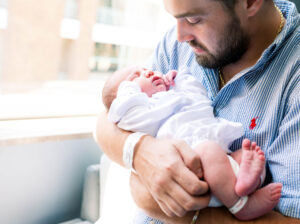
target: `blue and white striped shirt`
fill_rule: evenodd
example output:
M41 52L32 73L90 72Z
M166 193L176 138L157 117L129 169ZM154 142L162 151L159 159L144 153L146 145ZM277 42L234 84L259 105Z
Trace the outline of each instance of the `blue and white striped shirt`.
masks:
M165 73L171 69L178 69L182 66L188 66L194 76L202 82L207 89L210 98L213 102L215 116L242 123L245 133L244 137L256 142L264 151L273 182L283 183L282 196L276 209L285 215L300 218L300 15L293 3L283 0L275 0L275 4L279 7L286 19L286 23L283 29L272 44L265 51L255 65L242 71L236 75L219 91L219 84L218 71L214 69L207 69L199 66L191 49L187 43L179 43L176 39L176 31L175 27L167 33L158 46L149 66L149 68ZM241 147L242 137L233 143L231 150L235 151Z

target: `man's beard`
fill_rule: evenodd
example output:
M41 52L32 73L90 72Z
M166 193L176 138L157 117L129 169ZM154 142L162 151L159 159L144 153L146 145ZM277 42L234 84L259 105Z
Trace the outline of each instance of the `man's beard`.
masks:
M231 21L226 27L222 37L219 41L218 45L219 45L215 55L209 52L205 47L193 40L188 43L193 47L199 47L206 52L206 55L196 55L196 59L199 64L204 67L211 68L220 68L224 66L238 61L247 50L249 45L249 38L244 32L241 28L239 19L234 15L231 20Z

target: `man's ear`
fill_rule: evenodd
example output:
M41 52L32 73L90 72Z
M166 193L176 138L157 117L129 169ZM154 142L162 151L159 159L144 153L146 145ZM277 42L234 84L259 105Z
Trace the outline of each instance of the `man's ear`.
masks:
M246 9L248 17L252 17L253 16L259 11L263 4L263 2L266 0L245 0L244 3L245 11Z

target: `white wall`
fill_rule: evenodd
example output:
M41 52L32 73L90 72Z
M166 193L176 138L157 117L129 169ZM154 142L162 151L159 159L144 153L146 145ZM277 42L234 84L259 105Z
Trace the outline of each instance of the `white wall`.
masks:
M0 223L15 224L53 224L73 218L79 217L83 183L85 170L88 165L99 163L99 159L101 154L100 150L96 144L92 139L77 139L55 142L48 142L18 146L0 147Z

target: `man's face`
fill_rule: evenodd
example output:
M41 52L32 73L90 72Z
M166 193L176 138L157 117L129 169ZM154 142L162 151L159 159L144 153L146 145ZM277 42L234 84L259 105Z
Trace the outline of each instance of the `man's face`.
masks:
M239 19L233 10L229 11L221 2L213 0L164 0L166 10L176 17L177 21L177 29L178 41L183 42L185 41L189 43L195 53L197 62L204 67L213 68L218 68L237 61L241 58L248 48L249 42L249 38L242 28Z

